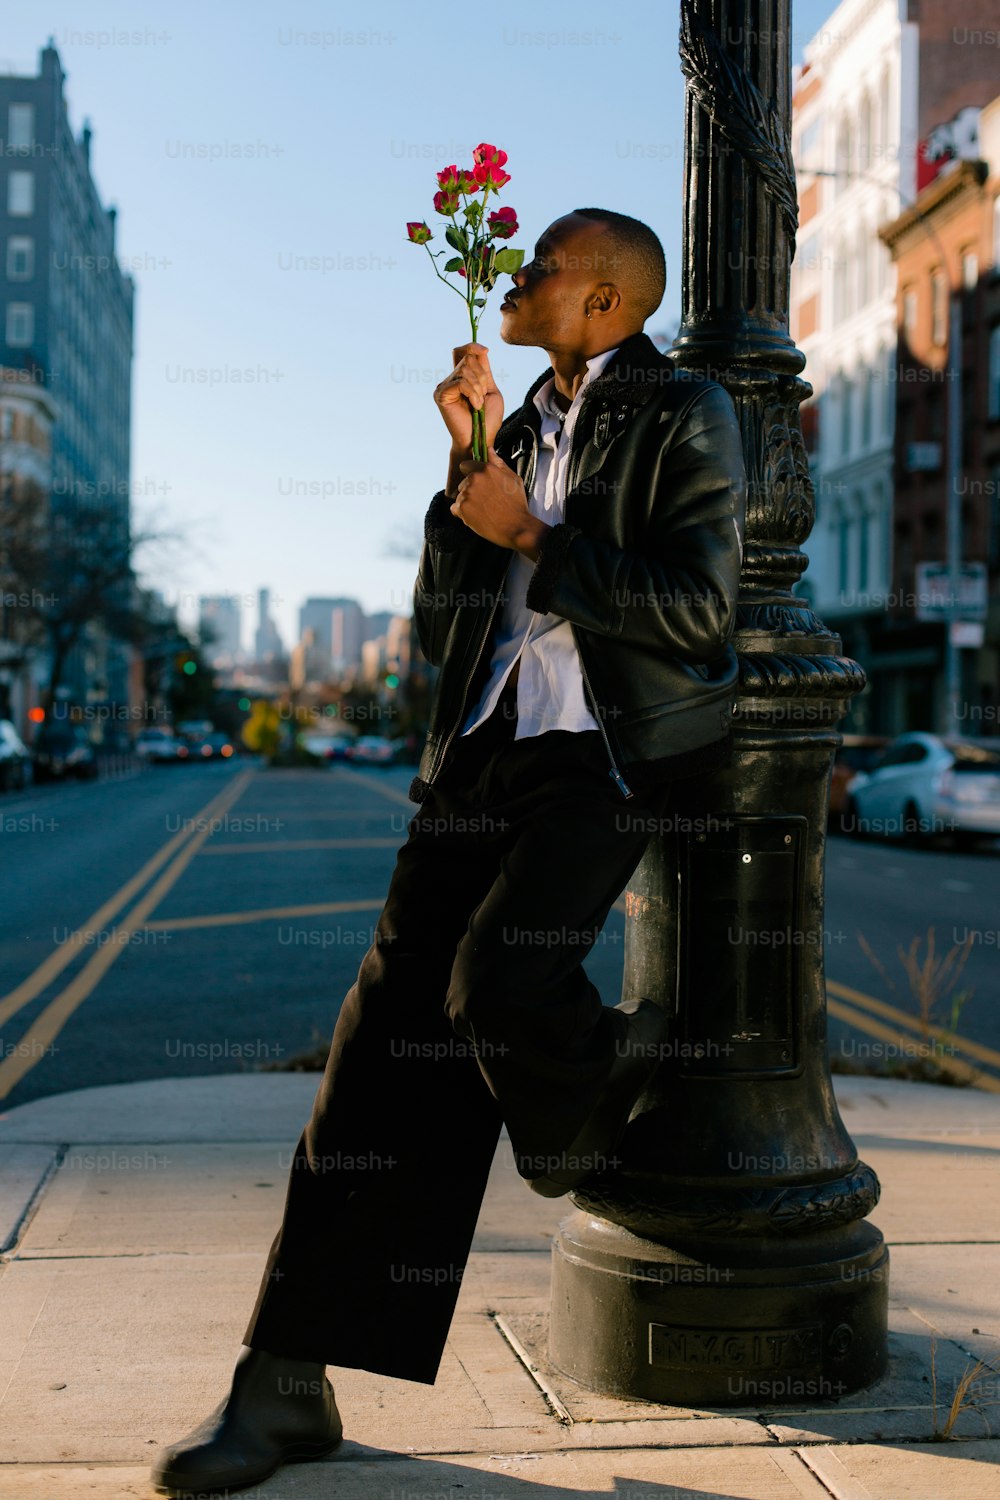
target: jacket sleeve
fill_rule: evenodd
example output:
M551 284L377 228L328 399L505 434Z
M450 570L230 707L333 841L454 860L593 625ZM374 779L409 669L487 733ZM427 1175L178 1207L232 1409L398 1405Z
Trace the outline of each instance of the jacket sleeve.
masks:
M413 596L413 610L418 641L426 660L433 666L440 667L450 623L454 610L454 600L449 604L446 582L448 557L466 546L475 534L449 509L452 502L442 490L435 494L426 513L424 523L424 539Z
M715 382L694 398L669 445L661 450L649 482L654 488L647 533L641 551L621 548L562 522L545 535L527 590L527 608L542 614L552 613L593 632L694 662L709 661L720 654L732 633L742 557L747 485L739 425L730 396Z

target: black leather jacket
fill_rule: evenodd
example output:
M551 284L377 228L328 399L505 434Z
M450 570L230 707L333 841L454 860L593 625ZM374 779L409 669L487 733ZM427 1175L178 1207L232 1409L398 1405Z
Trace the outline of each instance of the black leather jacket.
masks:
M629 337L584 392L571 444L564 521L545 534L527 592L528 610L570 620L579 654L587 700L603 734L611 775L624 796L662 776L682 774L709 762L724 750L736 694L737 662L732 636L745 526L746 478L739 425L731 398L718 382L676 367L643 332ZM443 490L430 503L414 595L415 624L423 654L439 671L419 770L408 791L413 801L424 800L468 711L489 675L490 641L504 602L503 583L513 552L482 538L452 513ZM541 425L532 398L553 373L548 368L532 385L521 408L504 421L495 448L531 492Z

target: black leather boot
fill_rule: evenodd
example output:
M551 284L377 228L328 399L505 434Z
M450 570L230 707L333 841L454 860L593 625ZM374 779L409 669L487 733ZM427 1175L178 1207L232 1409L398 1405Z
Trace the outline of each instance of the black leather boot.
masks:
M532 1176L524 1174L532 1190L542 1196L552 1198L564 1195L592 1175L605 1171L617 1162L611 1155L621 1140L636 1101L662 1059L662 1047L667 1035L667 1023L663 1010L650 999L642 998L637 1001L627 1001L612 1009L617 1012L618 1038L615 1057L610 1072L589 1116L575 1138L558 1158L546 1163L546 1171Z
M342 1423L324 1366L244 1347L237 1362L230 1394L203 1423L181 1441L161 1451L154 1464L151 1478L158 1491L185 1500L244 1488L264 1481L284 1463L317 1460L332 1451L342 1440Z

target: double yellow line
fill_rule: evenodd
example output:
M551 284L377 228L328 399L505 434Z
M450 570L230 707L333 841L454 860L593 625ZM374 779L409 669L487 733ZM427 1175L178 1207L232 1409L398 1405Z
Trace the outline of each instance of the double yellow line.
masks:
M23 982L0 1000L0 1027L46 990L85 950L97 941L116 917L159 871L163 872L65 988L49 1002L17 1044L0 1063L0 1100L4 1099L43 1056L70 1017L90 994L129 943L131 934L145 925L147 918L174 885L213 831L213 820L224 815L240 797L254 773L246 769L233 780L155 854L142 868L99 908Z
M872 996L829 978L826 982L828 1011L830 1015L879 1040L897 1047L916 1049L921 1043L936 1042L1000 1072L1000 1052L938 1026L929 1024L925 1027L916 1017ZM952 1056L938 1061L939 1066L958 1080L989 1092L1000 1093L1000 1079L959 1057ZM620 897L613 905L627 917L625 900Z
M946 1047L1000 1071L1000 1053L972 1040L933 1024L923 1025L919 1019L885 1002L836 981L827 980L827 994L841 998L828 998L828 1010L832 1016L886 1043L915 1050L928 1043L941 1045L933 1054L938 1066L961 1082L974 1085L988 1092L1000 1093L1000 1079L955 1056L941 1058L937 1052Z

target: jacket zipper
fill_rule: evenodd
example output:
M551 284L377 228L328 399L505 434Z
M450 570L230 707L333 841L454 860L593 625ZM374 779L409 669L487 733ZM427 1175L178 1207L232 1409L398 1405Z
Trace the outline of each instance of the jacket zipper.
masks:
M580 643L574 626L573 633L584 683L592 704L593 714L601 733L610 762L609 775L625 798L630 799L634 794L625 781L614 758L587 672Z

